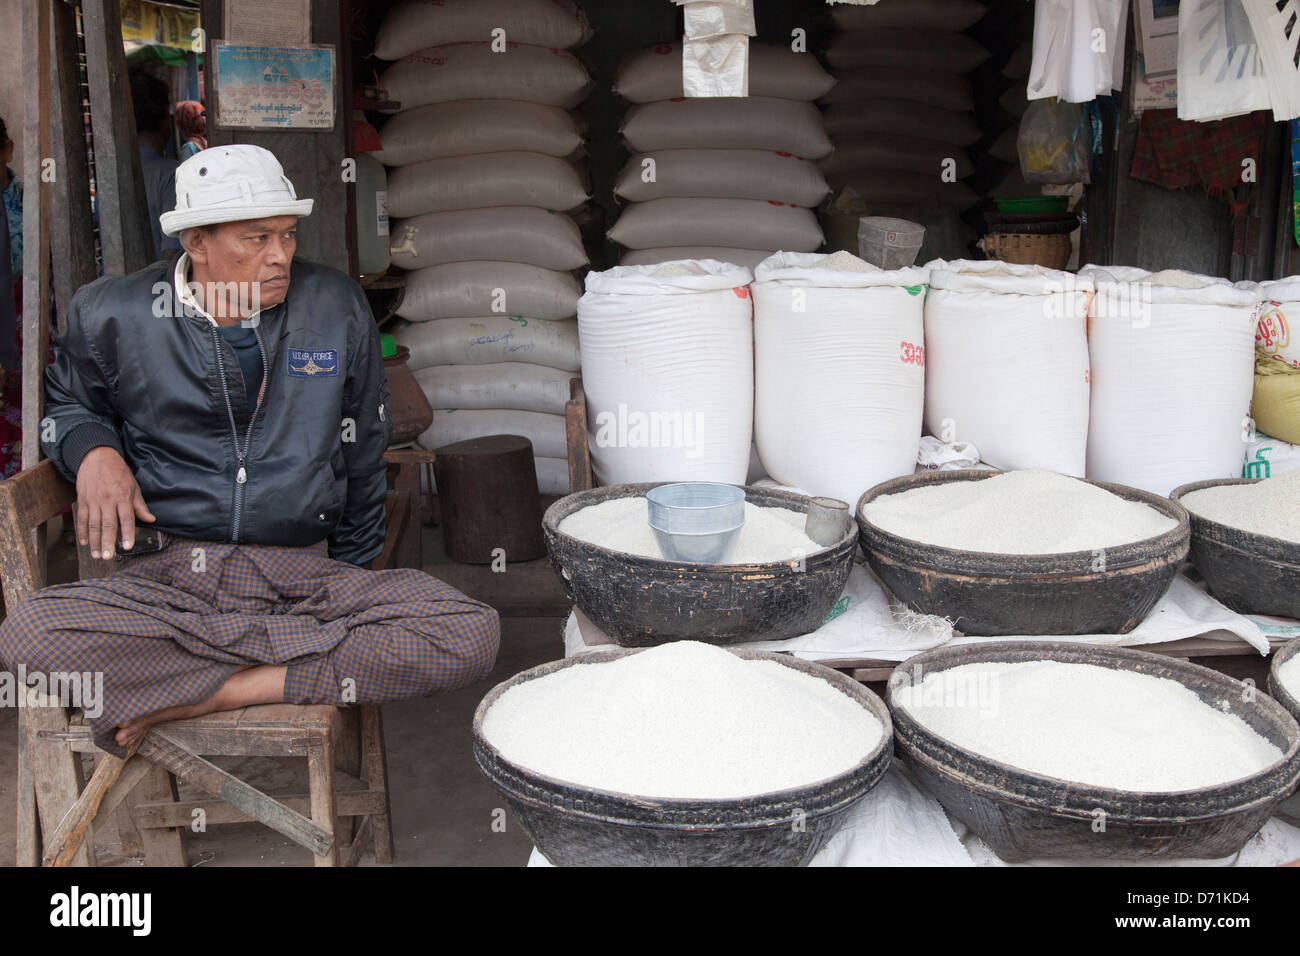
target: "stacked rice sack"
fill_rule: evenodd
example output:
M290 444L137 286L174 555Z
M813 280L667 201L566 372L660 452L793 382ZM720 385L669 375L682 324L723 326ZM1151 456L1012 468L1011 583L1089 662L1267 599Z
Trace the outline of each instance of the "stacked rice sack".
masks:
M628 203L607 236L629 250L621 260L624 265L650 264L679 259L711 259L751 268L775 250L811 252L822 246L823 236L812 209L829 193L824 177L813 161L829 155L831 147L814 101L829 90L834 82L811 54L794 52L788 45L749 43L749 96L687 98L683 96L681 43L665 43L639 51L625 60L617 74L614 91L631 103L620 130L632 155L615 181L614 195Z
M493 433L521 434L532 440L542 493L568 493L564 413L569 379L579 368L575 315L581 287L573 273L589 262L573 213L588 200L588 186L575 160L582 153L582 131L570 112L593 88L585 67L568 49L586 41L591 34L582 10L570 0L404 0L386 14L376 39L376 56L392 62L378 83L401 108L379 130L383 148L373 154L388 167L388 204L393 264L408 271L404 295L396 313L407 322L394 336L412 351L409 364L434 408L434 423L417 440L425 449Z
M821 98L826 129L834 144L834 154L819 162L834 193L823 220L828 250L857 252L858 219L868 215L899 217L919 222L928 229L918 262L933 258L962 258L974 234L960 221L959 212L976 204L980 196L964 182L975 170L966 149L981 138L972 86L966 74L988 58L987 50L963 32L984 16L985 6L976 0L910 0L870 6L836 5L830 9L837 32L830 37L825 57L837 84Z

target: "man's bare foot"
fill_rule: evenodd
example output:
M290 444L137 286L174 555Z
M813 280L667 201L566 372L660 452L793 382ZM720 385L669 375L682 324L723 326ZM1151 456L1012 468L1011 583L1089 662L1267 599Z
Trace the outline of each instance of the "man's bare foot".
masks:
M139 741L153 725L168 721L190 718L220 711L235 710L246 706L283 702L283 687L287 669L283 666L259 665L241 670L232 675L206 700L196 704L167 708L144 715L119 728L114 739L121 746L128 746Z

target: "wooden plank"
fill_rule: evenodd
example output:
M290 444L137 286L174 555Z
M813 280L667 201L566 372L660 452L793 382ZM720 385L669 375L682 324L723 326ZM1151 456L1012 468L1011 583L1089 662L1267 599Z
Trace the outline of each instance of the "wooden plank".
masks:
M97 278L95 255L94 222L91 200L77 48L75 9L67 3L55 2L52 6L52 53L51 57L53 106L52 147L57 166L57 176L53 184L53 208L58 210L51 223L52 272L56 306L60 317L67 316L72 296L79 287Z
M44 371L49 329L51 192L44 173L46 159L52 157L50 67L46 61L51 41L50 0L24 0L22 18L23 74L29 84L25 92L24 137L24 168L26 172L23 225L23 288L22 421L23 427L22 460L25 467L34 466L40 459L40 427L44 406Z
M335 763L332 734L310 738L308 742L308 772L311 814L312 821L321 829L334 833L337 821L337 798L334 779ZM315 866L335 867L339 864L338 840L331 839L329 846L315 853Z
M156 726L147 733L139 747L139 753L186 781L242 810L253 818L320 856L330 853L334 842L332 832L318 823L287 807L204 759L188 751Z
M69 865L82 845L94 819L109 792L125 779L126 786L114 795L113 805L106 809L106 814L117 805L129 790L133 789L148 769L148 762L137 758L129 775L125 772L134 758L132 746L125 759L109 754L102 755L89 782L73 806L56 825L49 839L45 843L44 864L53 867L65 867Z
M381 553L372 563L373 568L379 569L392 567L402 538L407 532L407 526L410 520L411 500L408 496L394 491L389 492L385 503L387 526L385 542Z
M16 865L22 867L37 867L40 857L40 837L36 803L36 797L27 743L25 708L19 708L18 713L18 745L17 804Z
M142 828L136 824L147 865L163 867L183 867L188 865L182 835L191 825L193 818L187 815L177 826L165 828L160 827ZM131 803L135 806L145 803L153 805L174 805L177 800L177 790L174 777L163 767L154 764L149 774L131 796Z
M135 806L133 814L141 831L175 827L189 827L196 810L203 810L207 826L258 822L251 815L227 803L210 800L158 801L141 802ZM337 814L341 817L367 816L380 813L385 805L386 794L377 790L339 791L336 802ZM305 814L310 812L310 794L305 794L276 795L276 800L292 810Z
M122 38L119 0L83 0L81 5L89 84L96 169L96 195L104 275L122 275L138 271L153 261L153 241Z
M51 844L59 823L77 803L82 787L79 756L70 749L65 742L50 737L42 738L42 733L55 734L67 731L67 713L61 706L50 706L49 698L41 698L37 706L26 708L24 728L43 842L47 847ZM92 866L93 826L86 830L86 838L72 856L71 866Z
M565 405L566 442L569 473L569 494L589 490L595 486L590 455L585 391L580 376L570 379L571 398Z
M363 769L367 786L372 790L384 793L383 808L372 817L374 850L377 864L392 864L394 856L385 744L383 732L381 705L371 704L360 707Z

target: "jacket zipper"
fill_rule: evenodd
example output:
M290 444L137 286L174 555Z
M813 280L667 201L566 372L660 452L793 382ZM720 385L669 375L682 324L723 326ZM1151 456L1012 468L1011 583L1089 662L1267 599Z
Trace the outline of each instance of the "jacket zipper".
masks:
M266 351L259 331L255 326L254 331L262 364L262 381L259 387L257 400L251 414L241 448L229 392L225 368L220 346L220 338L217 328L214 324L210 329L215 346L224 402L226 407L238 463L235 481L234 500L230 534L232 543L238 542L247 478L246 462L254 424L261 407L267 376Z

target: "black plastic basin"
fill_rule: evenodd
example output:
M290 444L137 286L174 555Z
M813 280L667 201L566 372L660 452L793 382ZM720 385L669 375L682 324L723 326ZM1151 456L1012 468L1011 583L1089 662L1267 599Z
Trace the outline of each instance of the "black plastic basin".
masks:
M1170 531L1143 541L1105 548L1100 555L1093 551L1038 555L1000 554L939 547L892 534L873 525L864 515L865 506L875 498L948 482L985 480L1003 472L970 469L931 472L897 478L872 487L859 500L856 512L863 552L874 571L895 596L919 612L947 617L962 633L974 636L1124 634L1136 627L1166 592L1188 551L1190 534L1185 509L1166 498L1123 485L1094 481L1088 482L1128 500L1144 503L1178 522Z
M552 504L544 514L543 525L548 552L568 596L591 621L621 646L646 646L686 639L721 645L740 642L787 639L815 631L841 595L851 570L857 533L851 525L841 540L802 559L753 564L707 565L642 557L607 549L560 532L558 526L569 514L612 499L645 495L656 483L607 486L570 495ZM808 507L807 497L767 488L745 487L746 501L761 507L781 507L802 512Z
M499 697L511 687L574 666L598 666L605 661L643 651L613 649L534 667L497 686L480 702L473 720L473 749L478 766L508 803L518 823L552 864L563 866L787 866L806 864L838 829L849 811L879 782L892 760L893 738L888 709L875 693L835 670L786 656L744 649L728 649L741 658L771 660L826 681L872 713L883 724L883 735L871 752L849 771L810 785L743 798L718 800L664 799L586 788L537 774L507 760L482 735L483 718Z
M1300 618L1300 544L1241 530L1200 516L1189 510L1191 525L1191 559L1216 598L1237 612ZM1171 500L1178 501L1189 493L1216 486L1252 484L1262 479L1243 479L1239 478L1204 481L1181 485L1170 494Z
M1294 693L1282 685L1280 677L1280 668L1288 661L1300 654L1300 638L1296 638L1279 648L1273 655L1267 683L1269 693L1295 718L1300 722L1300 694Z
M1300 777L1300 725L1277 701L1224 674L1184 661L1129 649L1067 643L1028 641L961 645L924 652L900 664L891 675L887 695L894 722L898 752L951 815L968 826L1002 859L1011 862L1039 858L1139 859L1160 857L1218 859L1236 853L1292 791ZM1032 773L980 755L930 731L895 703L895 690L934 672L966 664L1042 660L1095 665L1177 680L1207 703L1236 715L1282 751L1282 758L1257 774L1216 786L1184 791L1148 793L1098 787Z

